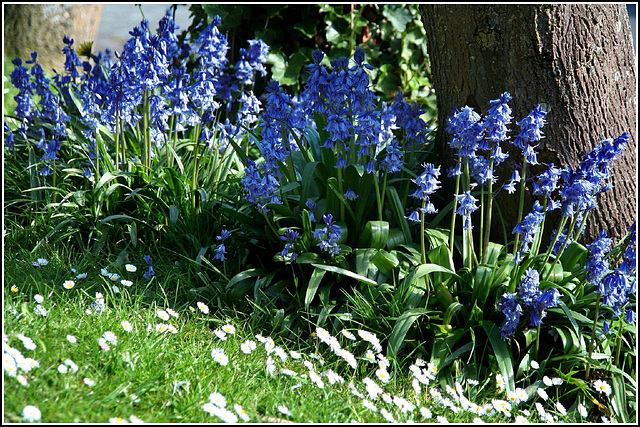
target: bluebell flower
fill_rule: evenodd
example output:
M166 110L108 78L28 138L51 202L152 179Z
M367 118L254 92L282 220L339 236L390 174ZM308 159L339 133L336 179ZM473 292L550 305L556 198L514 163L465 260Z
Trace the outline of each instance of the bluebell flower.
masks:
M615 271L608 274L601 281L601 286L603 297L603 303L611 307L616 315L620 315L621 309L628 301L627 293L628 285L627 276L617 269Z
M525 253L529 251L529 244L533 242L535 235L539 232L539 227L545 215L544 209L537 200L534 203L533 210L525 216L523 220L515 226L512 233L515 234L519 234L522 238L519 248L517 249L515 261L520 262L522 253Z
M502 294L498 307L501 312L506 316L506 318L500 329L501 337L505 339L513 335L516 330L523 312L522 306L518 303L516 293L506 293Z
M546 314L546 309L555 307L558 305L559 293L556 288L550 288L542 292L532 301L530 313L532 326L539 326Z
M359 197L353 190L349 189L344 193L344 197L348 200L355 200Z
M145 255L143 258L144 261L150 266L152 266L153 265L153 261L150 255Z
M419 211L419 209L415 210L408 216L405 216L405 218L411 221L415 222L419 222L421 221Z
M221 231L220 235L216 236L216 240L219 241L223 241L230 237L232 233L225 229L221 230Z
M623 272L629 276L631 280L635 281L636 261L636 225L635 220L632 226L628 228L631 233L627 247L623 255L623 260L619 268Z
M612 333L610 330L610 325L608 321L609 320L604 320L603 324L604 332L604 333L608 335Z
M155 270L154 272L153 266L150 265L148 269L143 275L143 276L145 279L149 279L155 275Z
M605 230L602 230L599 238L590 244L587 245L588 253L587 260L585 268L587 273L586 277L588 281L598 286L600 292L604 291L601 287L601 279L609 268L609 264L605 257L609 251L612 243L612 239L608 238Z
M380 163L383 169L390 173L400 172L403 165L403 151L400 149L399 142L394 138L387 144L386 149L386 155Z
M454 111L453 115L447 118L447 122L446 131L453 136L448 145L453 149L457 149L457 156L470 156L474 154L478 148L479 141L482 140L485 130L482 124L480 115L474 111L471 107L466 106L462 108Z
M292 229L287 229L282 237L281 235L279 239L286 242L285 247L281 252L281 256L288 262L295 260L298 256L297 252L293 251L294 244L296 240L297 240L299 236L299 232Z
M628 323L634 323L635 321L635 315L633 309L629 308L631 309L628 309L625 319Z
M472 229L471 218L471 213L472 213L479 208L475 203L479 200L472 196L470 191L467 191L462 194L455 196L459 205L458 209L454 213L464 216L465 220L463 227L465 229Z
M551 251L553 254L557 256L564 243L567 238L566 231L566 229L563 229L559 234L555 244ZM554 229L551 234L555 236L558 232L558 229ZM571 244L572 240L570 238L568 242L567 240L566 247L567 247Z
M315 239L319 240L318 245L323 251L327 252L332 256L338 255L340 251L340 248L337 242L341 239L341 227L333 222L333 218L331 214L323 215L323 220L326 226L315 231L313 233Z
M530 268L526 270L522 280L521 284L518 290L521 298L523 302L527 305L532 305L533 301L539 297L540 293L539 289L540 280L538 271L534 269Z
M226 256L226 248L223 242L222 244L217 245L215 249L215 254L212 260L216 260L225 261L226 259L225 254Z
M504 92L499 99L489 101L491 106L487 113L487 117L484 121L483 125L487 134L486 139L495 142L503 141L507 139L507 134L508 130L507 125L511 123L512 118L511 113L511 109L507 104L513 99L509 92Z
M241 48L239 49L240 59L236 65L236 72L234 76L241 84L250 85L254 83L254 74L258 71L263 78L266 74L266 69L264 65L267 60L266 56L270 50L269 46L260 39L248 41L249 45L249 49Z

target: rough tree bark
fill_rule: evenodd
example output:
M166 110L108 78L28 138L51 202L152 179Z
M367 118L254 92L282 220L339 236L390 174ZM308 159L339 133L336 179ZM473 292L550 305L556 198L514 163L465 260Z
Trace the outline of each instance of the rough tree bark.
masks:
M583 155L605 138L618 136L625 131L630 135L629 145L613 168L613 189L599 196L599 209L591 213L584 240L590 242L602 229L619 239L636 217L637 136L636 131L637 104L636 91L636 72L629 19L624 5L587 5L569 4L565 5L421 5L439 110L439 123L443 123L454 107L467 105L484 114L489 106L489 100L498 98L503 91L510 91L514 98L510 105L513 110L512 134L520 129L514 122L521 120L537 103L544 103L551 107L543 132L545 136L539 149L538 162L576 167ZM503 191L497 200L510 233L515 224L518 204ZM501 184L509 180L514 161L521 161L519 150L509 149L510 157L498 174ZM448 139L442 131L437 140L444 153L451 154L446 144ZM493 232L499 231L494 222ZM552 227L546 227L547 236ZM525 206L532 206L531 199Z
M61 4L16 4L4 6L4 51L7 58L21 57L29 60L31 52L38 52L38 61L45 69L52 68L61 69L64 62L64 56L62 52L63 42L63 37L67 35L74 39L74 48L78 48L82 43L95 40L100 22L103 5Z

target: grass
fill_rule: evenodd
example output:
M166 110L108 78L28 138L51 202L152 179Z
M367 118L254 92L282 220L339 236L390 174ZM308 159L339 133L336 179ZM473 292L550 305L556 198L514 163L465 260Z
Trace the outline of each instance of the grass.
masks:
M442 415L450 422L472 422L478 415L460 409L460 402L456 403L457 412L437 402L425 388L417 396L411 384L411 374L406 370L390 370L391 382L383 385L376 377L377 366L361 359L369 344L338 337L341 345L359 358L356 373L316 338L285 340L269 327L269 321L259 322L245 313L215 307L215 303L179 284L180 279L169 256L153 261L157 274L150 281L141 277L147 268L140 254L97 256L91 253L74 254L64 250L48 250L45 244L36 255L16 244L9 234L5 253L4 332L9 345L39 362L39 366L26 374L27 386L5 372L4 422L23 422L22 409L29 404L40 408L43 422L109 422L134 416L146 422L221 422L203 409L213 392L226 397L226 408L234 412L235 403L243 407L250 422L273 422L280 420L323 423L384 422L383 407L397 421L429 422ZM535 393L509 415L480 416L485 421L513 421L519 414L532 422L539 419L533 402L541 402L548 412L558 415L551 400L545 403ZM374 379L390 396L401 396L417 406L404 415L395 403L386 403L381 395L375 400L368 396L362 381L366 377ZM494 378L487 378L475 387L460 381L478 405L506 397L496 391ZM265 345L256 339L256 334L274 337L275 343L286 351L295 350L303 354L303 359L294 360L290 354L284 362L275 353L267 354ZM118 285L120 293L114 293L111 280L99 273L103 267L135 283L130 287ZM103 293L107 309L100 315L86 313L94 301L96 292ZM117 344L104 352L97 342L107 330L117 335ZM347 385L352 380L359 392L377 407L377 412L367 408ZM324 380L324 388L320 388L310 380L305 359ZM227 323L235 326L236 332L223 341L214 333ZM213 348L221 348L230 360L225 367L212 359ZM345 382L332 385L323 373L329 368L341 375ZM59 373L58 368L68 358L78 366L78 372ZM163 320L158 317L157 309L174 309L180 317ZM250 354L241 352L241 344L249 339L257 343L257 349ZM37 348L27 350L18 338L18 333L32 338ZM36 313L35 294L44 297L42 305L47 311L46 317ZM61 285L84 271L88 277L76 280L73 289L66 289ZM156 324L172 324L179 332L157 332ZM211 306L211 312L205 315L196 306L201 299ZM278 371L270 376L266 362L270 355ZM48 258L49 265L34 267L31 263L40 257ZM564 421L582 421L577 412L570 412ZM432 418L424 419L420 411L421 406L431 410ZM136 273L128 273L123 266L128 262L137 266ZM121 323L125 319L132 324L132 332L126 332ZM277 408L284 404L292 414L286 416ZM308 355L319 354L325 361L324 365ZM68 342L67 335L76 336L77 343ZM84 377L94 381L93 387L84 383ZM438 385L433 381L428 388L435 389ZM443 396L451 398L444 389L440 389ZM288 369L297 375L286 375ZM354 334L359 327L350 327Z

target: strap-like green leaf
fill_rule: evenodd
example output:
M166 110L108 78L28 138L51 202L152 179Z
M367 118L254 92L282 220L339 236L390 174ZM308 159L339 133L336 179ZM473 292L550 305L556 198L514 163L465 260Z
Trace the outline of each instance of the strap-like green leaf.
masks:
M368 221L362 232L359 244L362 247L368 247L378 249L382 249L386 244L389 234L389 223L385 221Z
M318 264L311 264L315 267L324 270L347 276L355 279L364 283L372 285L378 284L374 281L365 277L345 269L337 267Z
M305 296L305 310L308 310L309 306L315 295L322 279L326 272L326 270L316 268L311 275Z
M513 391L515 390L514 373L511 356L506 344L502 339L498 328L492 321L483 321L483 327L487 334L495 355L499 368L504 379L505 379L508 390Z
M406 311L399 316L394 326L390 336L387 348L387 355L395 357L404 344L404 339L410 327L418 318L426 313L425 308L414 308Z

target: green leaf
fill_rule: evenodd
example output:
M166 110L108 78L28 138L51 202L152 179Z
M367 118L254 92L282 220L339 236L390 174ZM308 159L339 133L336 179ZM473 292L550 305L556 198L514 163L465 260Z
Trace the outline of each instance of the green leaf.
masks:
M406 9L404 5L386 5L383 10L383 14L389 21L393 26L395 30L401 33L405 31L407 24L412 21L413 17L408 9Z
M345 269L337 267L318 264L312 264L312 266L317 268L335 273L353 278L361 282L372 285L376 285L378 284L374 281L365 277Z
M587 256L588 251L586 247L576 242L572 242L564 251L560 257L560 261L562 266L565 271L572 271L576 265L584 266Z
M326 272L326 270L316 268L311 275L305 296L305 310L309 310L309 306L315 295L322 279Z
M396 322L390 335L387 350L387 355L395 358L404 343L404 339L411 325L421 316L428 312L423 308L414 308L406 311L400 315Z
M175 225L178 219L179 215L179 210L177 206L173 205L172 204L169 208L169 224L173 226Z
M299 79L300 73L302 68L308 61L308 57L301 52L303 51L297 51L291 55L286 63L286 68L282 76L279 80L279 83L283 86L288 86L297 84Z
M293 28L301 32L305 36L310 38L314 36L317 32L317 27L318 21L313 19L306 19L296 22L293 27Z
M283 78L287 68L287 60L285 55L281 52L270 52L267 56L267 64L272 64L271 72L273 79L279 81Z
M376 255L371 258L371 262L384 274L389 277L393 276L392 275L392 271L400 264L398 258L394 255L382 249L377 251Z
M382 249L386 244L389 233L389 223L385 221L368 221L362 232L359 244L362 247L368 247L378 249Z
M495 355L501 373L506 382L507 389L510 391L515 391L514 375L514 371L511 356L505 343L502 339L498 328L492 321L483 321L483 327L487 334Z
M404 215L404 208L400 200L398 193L394 187L388 187L386 192L391 208L394 220L400 227L405 238L405 242L409 244L413 242L410 231L408 222Z
M464 307L463 305L458 302L453 301L447 308L444 315L443 322L444 325L449 325L451 322L451 320L455 313Z
M236 274L227 284L225 289L230 289L236 284L251 277L264 276L268 275L270 271L266 269L249 269Z

